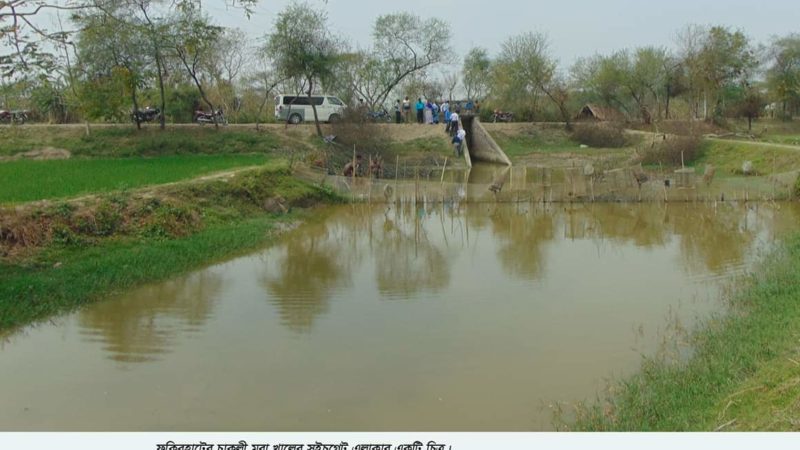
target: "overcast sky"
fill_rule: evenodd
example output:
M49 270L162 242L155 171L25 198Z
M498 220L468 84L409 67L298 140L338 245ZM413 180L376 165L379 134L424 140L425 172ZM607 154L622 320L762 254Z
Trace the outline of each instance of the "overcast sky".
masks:
M552 0L548 1L528 0L399 0L328 0L327 4L321 0L308 0L309 4L328 11L331 28L355 45L366 46L371 42L372 26L378 15L402 11L412 12L422 17L434 17L445 20L451 25L453 45L460 58L473 46L486 47L492 55L497 53L503 40L512 35L528 31L541 31L549 36L552 54L560 61L562 67L568 67L579 57L639 46L656 45L672 48L676 31L688 24L717 24L743 29L755 42L766 43L773 36L800 31L800 0L765 0L759 1L731 0L664 0L657 2L641 0ZM258 37L270 31L277 13L288 4L290 0L261 0L254 16L248 21L240 11L226 7L225 0L204 0L206 11L222 26L238 26L254 37Z

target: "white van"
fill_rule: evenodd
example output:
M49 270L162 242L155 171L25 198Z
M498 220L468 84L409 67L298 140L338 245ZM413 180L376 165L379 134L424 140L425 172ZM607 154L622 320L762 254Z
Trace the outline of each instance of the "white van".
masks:
M275 97L275 117L277 121L287 121L293 124L314 120L314 114L308 95L290 95L280 94ZM320 121L327 122L334 122L341 118L346 104L336 97L325 95L312 95L311 99L316 107L318 117Z

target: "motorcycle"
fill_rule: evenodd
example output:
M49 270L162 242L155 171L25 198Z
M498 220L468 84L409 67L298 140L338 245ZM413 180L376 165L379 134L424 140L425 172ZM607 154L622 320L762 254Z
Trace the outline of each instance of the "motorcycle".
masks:
M497 110L492 114L493 122L512 122L513 120L513 113L509 112L504 112Z
M222 110L218 109L212 113L208 113L202 110L196 110L194 114L194 121L202 125L208 123L213 123L218 124L227 125L228 123L226 119Z
M147 107L143 110L138 110L134 111L131 115L131 119L136 123L154 122L160 120L161 114L160 109L156 108Z
M12 124L12 123L23 124L28 120L28 111L22 110L0 110L0 122L6 122Z
M367 120L373 122L382 122L391 123L393 119L390 113L384 109L378 111L370 111L364 114Z

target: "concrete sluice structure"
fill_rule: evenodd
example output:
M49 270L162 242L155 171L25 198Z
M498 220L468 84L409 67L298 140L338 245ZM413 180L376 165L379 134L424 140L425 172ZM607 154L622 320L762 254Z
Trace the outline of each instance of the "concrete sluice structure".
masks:
M535 203L566 202L620 202L769 201L791 198L791 188L774 180L754 180L744 186L741 179L723 179L707 184L700 176L685 170L674 173L643 175L642 167L634 166L599 171L591 167L538 167L530 166L514 167L491 164L478 164L465 170L424 171L427 175L401 179L386 178L382 179L356 178L331 175L309 168L299 168L295 172L298 177L314 184L327 187L343 197L360 202L388 203L495 202L531 202Z
M461 116L461 124L466 132L466 145L465 156L469 166L477 162L485 162L510 166L513 164L505 153L485 129L480 122L477 116L465 114Z

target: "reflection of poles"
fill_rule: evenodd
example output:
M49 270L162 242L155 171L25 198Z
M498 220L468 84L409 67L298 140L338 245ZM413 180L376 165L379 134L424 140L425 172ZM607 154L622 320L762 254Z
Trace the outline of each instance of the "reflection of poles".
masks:
M416 209L416 206L418 198L418 191L419 187L418 185L419 181L418 176L419 176L418 171L418 167L415 167L415 181L414 202L414 206ZM416 215L416 210L415 213Z
M369 180L367 184L368 192L368 204L371 204L372 179L372 156L370 153L368 163L368 174Z
M774 201L776 196L776 180L775 176L776 172L776 159L775 152L773 149L773 155L772 176L772 201Z
M418 257L418 253L419 231L419 215L417 212L416 208L416 204L415 203L413 210L414 217L415 221L414 242L415 258Z
M395 202L399 201L400 196L400 192L398 190L399 167L399 155L397 155L396 159L396 163L395 170L396 168L395 183L395 190L394 188L395 196Z
M352 195L352 200L354 203L355 199L355 176L357 168L356 163L356 146L354 143L353 150L352 166L351 177L351 182L353 189L351 189Z
M442 169L442 172L440 180L440 187L442 194L442 204L444 204L445 200L445 190L443 185L446 166L448 161L448 157L446 155Z
M448 247L449 249L449 244L445 227L444 222L445 207L445 203L443 201L441 205L440 222L444 239L446 247Z

